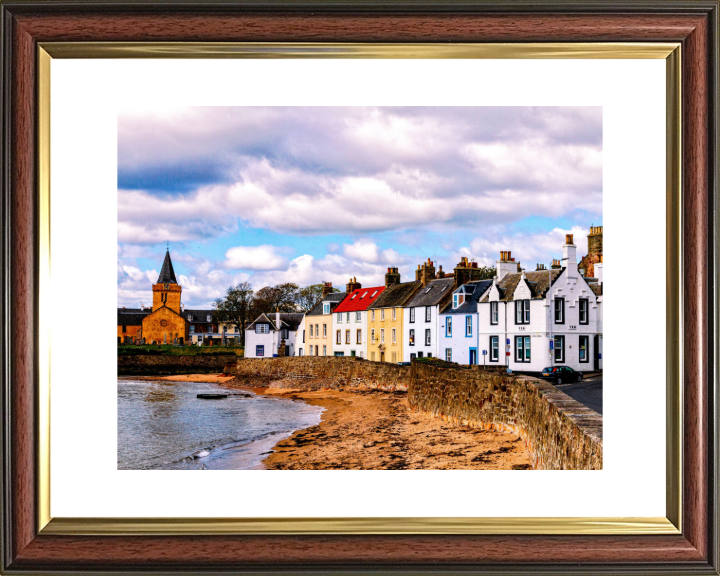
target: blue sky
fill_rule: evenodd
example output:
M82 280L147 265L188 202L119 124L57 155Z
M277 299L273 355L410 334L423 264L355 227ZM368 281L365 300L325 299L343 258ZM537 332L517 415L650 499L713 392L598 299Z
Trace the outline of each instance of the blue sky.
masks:
M574 233L579 256L586 254L586 236L590 225L602 225L602 109L598 107L392 107L198 107L148 113L123 113L118 119L118 305L132 307L151 303L151 284L156 281L168 241L186 307L208 306L232 285L246 280L256 288L290 280L304 286L327 280L342 288L351 275L367 286L382 284L387 266L398 266L404 280L410 280L418 263L430 258L450 271L463 255L489 266L497 260L500 250L509 250L529 270L560 256L565 233Z

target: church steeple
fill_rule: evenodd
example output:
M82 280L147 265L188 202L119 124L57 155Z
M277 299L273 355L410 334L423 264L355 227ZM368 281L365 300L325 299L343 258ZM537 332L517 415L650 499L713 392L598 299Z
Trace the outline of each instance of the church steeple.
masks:
M156 284L164 284L168 283L177 284L177 281L175 276L173 267L168 249L166 253L163 265L159 276Z

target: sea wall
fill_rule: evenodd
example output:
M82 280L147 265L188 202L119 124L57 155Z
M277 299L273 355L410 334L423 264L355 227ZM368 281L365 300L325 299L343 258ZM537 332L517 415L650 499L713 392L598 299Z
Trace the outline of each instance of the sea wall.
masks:
M523 437L535 469L602 469L602 416L577 402L547 382L506 375L504 371L457 367L441 362L426 363L413 362L412 366L401 366L349 357L307 357L264 358L237 358L235 385L253 387L263 386L304 390L365 388L393 391L407 391L409 405L412 410L425 412L446 420L473 427L514 432Z
M287 388L304 390L356 388L377 389L387 391L406 391L410 375L410 366L400 366L384 362L374 362L353 357L315 356L301 356L297 357L257 358L237 358L235 384L249 386L267 386L275 388Z
M474 427L518 433L525 442L535 469L602 469L602 416L577 402L547 382L475 370L442 367L413 363L408 392L409 407L451 421Z
M146 376L206 373L223 373L227 365L233 364L238 356L221 354L183 355L157 354L155 355L118 355L118 375L142 375Z

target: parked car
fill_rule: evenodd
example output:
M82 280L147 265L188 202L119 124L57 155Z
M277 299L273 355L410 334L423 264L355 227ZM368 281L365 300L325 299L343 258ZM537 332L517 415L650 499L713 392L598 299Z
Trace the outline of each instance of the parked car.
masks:
M582 373L578 372L567 366L555 366L553 367L548 367L543 369L541 375L542 378L553 381L558 385L573 382L582 382Z

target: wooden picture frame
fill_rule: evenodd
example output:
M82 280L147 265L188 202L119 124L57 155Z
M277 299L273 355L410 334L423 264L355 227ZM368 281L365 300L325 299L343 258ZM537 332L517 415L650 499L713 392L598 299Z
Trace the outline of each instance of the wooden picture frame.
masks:
M491 3L469 2L426 4L394 2L325 3L236 1L215 3L120 0L111 4L93 1L8 1L2 2L2 231L2 357L2 572L8 573L113 572L315 572L319 571L394 572L686 573L715 574L719 573L717 385L718 380L717 177L718 1L656 2ZM83 42L114 43L352 43L356 44L433 43L574 43L676 43L681 48L667 66L679 68L679 116L667 133L680 128L678 146L668 156L682 158L679 172L668 162L668 187L677 185L680 201L668 210L669 228L676 227L679 252L668 253L668 265L677 271L679 305L667 304L678 354L668 358L668 371L677 373L682 396L676 404L683 428L668 449L680 455L678 476L668 475L668 493L678 496L677 518L670 497L668 517L679 530L638 533L523 533L522 527L501 526L493 533L465 533L462 528L409 534L399 530L289 530L282 533L262 529L239 536L221 528L213 534L156 526L143 530L120 524L113 530L93 530L91 526L53 528L44 515L48 486L41 467L47 431L41 419L43 354L39 288L47 258L41 193L47 137L41 118L44 102L37 88L44 68L43 44L56 43L69 53Z

